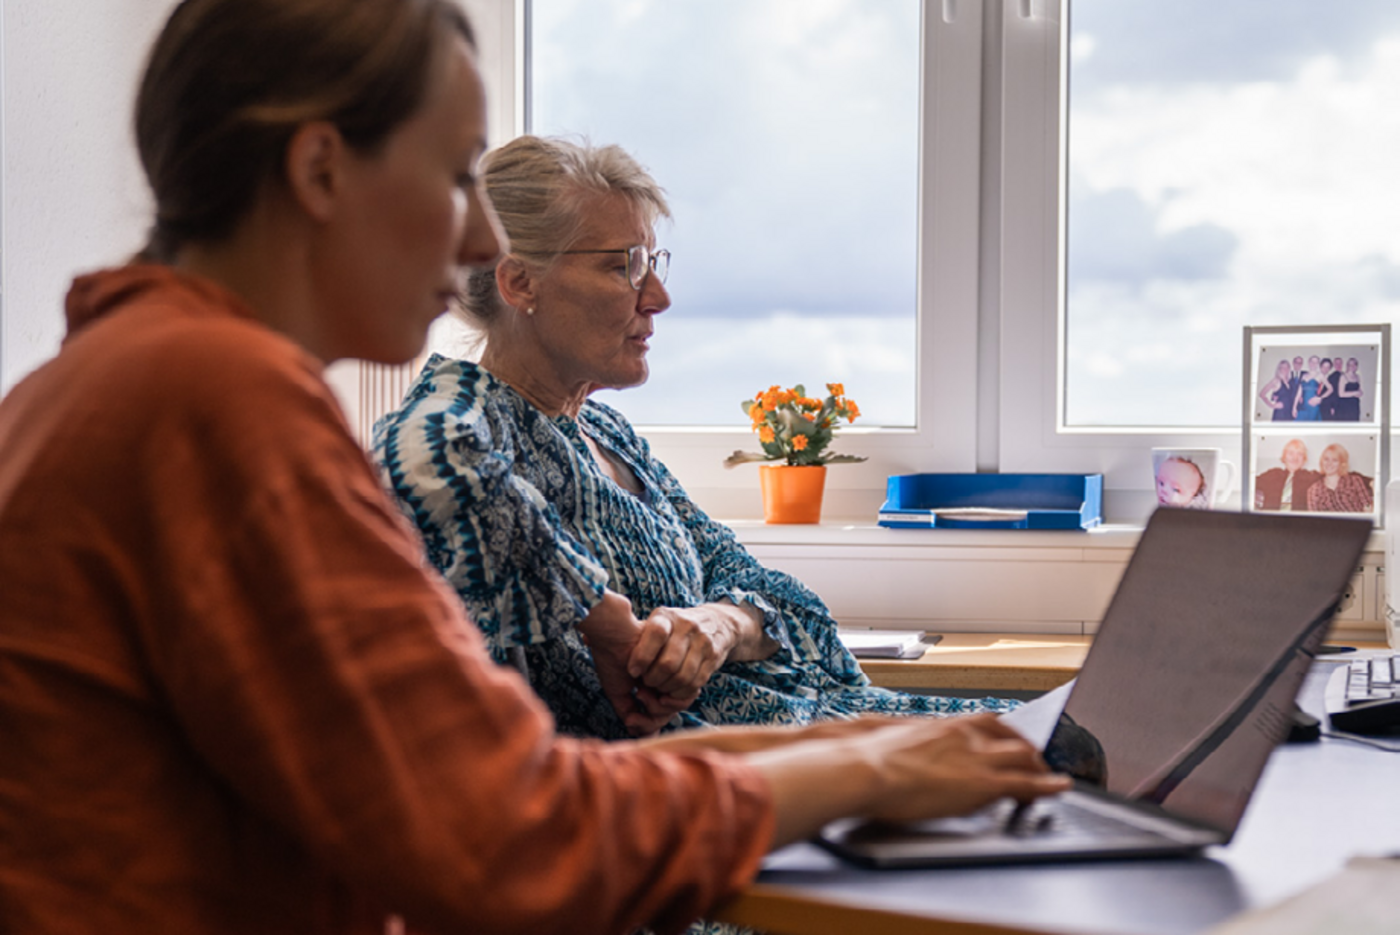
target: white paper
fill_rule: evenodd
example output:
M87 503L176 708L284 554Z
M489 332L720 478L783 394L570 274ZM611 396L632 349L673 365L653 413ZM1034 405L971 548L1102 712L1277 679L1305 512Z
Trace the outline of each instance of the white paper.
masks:
M885 630L841 630L838 634L846 648L858 657L893 658L906 658L921 655L926 647L922 641L924 635L923 631Z
M1071 681L1001 716L1002 721L1015 729L1038 749L1044 749L1056 726L1075 681Z

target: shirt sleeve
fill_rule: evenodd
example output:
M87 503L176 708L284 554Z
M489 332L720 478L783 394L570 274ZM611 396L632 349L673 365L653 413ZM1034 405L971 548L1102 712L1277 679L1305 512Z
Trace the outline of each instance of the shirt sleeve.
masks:
M745 549L729 527L710 518L688 495L666 466L651 455L649 446L620 415L612 413L612 427L650 474L683 523L702 561L706 602L728 599L737 604L750 603L763 613L765 633L779 644L780 650L764 662L788 666L817 666L842 684L855 688L869 685L869 679L839 639L837 625L822 600L794 576L763 566Z
M521 431L504 408L492 406L480 372L455 384L444 375L441 388L427 375L404 407L376 427L374 451L382 479L422 535L427 559L451 584L486 637L494 658L504 661L508 648L544 642L574 627L601 598L609 576L594 556L565 530L554 507L516 469L515 433Z
M631 747L556 738L548 714L514 673L493 665L451 591L421 566L418 545L389 503L320 378L222 348L167 364L160 383L188 391L178 419L147 427L150 450L162 452L129 483L146 491L154 514L139 534L153 597L141 627L145 656L189 742L239 800L271 817L322 862L378 896L413 927L490 932L626 931L643 924L675 931L752 878L773 831L771 796L761 776L740 761L718 757L653 755Z

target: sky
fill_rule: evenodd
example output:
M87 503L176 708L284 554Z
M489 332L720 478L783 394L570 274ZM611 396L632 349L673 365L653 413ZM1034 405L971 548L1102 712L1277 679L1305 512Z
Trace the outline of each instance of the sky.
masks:
M673 251L669 287L675 304L658 320L650 356L652 377L645 389L600 395L640 423L746 424L739 402L772 384L843 382L873 424L913 425L919 73L919 5L917 0L767 0L534 0L532 128L537 133L587 135L594 143L621 143L668 191L675 222L661 224L657 242Z
M1071 0L1066 385L1070 425L1233 425L1239 420L1242 326L1381 322L1400 319L1400 187L1392 182L1400 140L1400 4L1390 0L1233 0ZM742 424L738 401L771 384L843 382L874 424L909 425L914 419L919 6L913 0L534 0L532 129L624 144L670 192L675 220L658 231L659 244L672 250L672 309L658 320L648 387L602 397L640 423Z
M1170 4L1127 3L1122 0L1075 0L1071 25L1067 410L1070 424L1237 425L1242 388L1241 345L1243 325L1368 324L1400 320L1400 189L1393 181L1400 140L1400 5L1384 0L1337 0L1324 5L1287 0L1258 4L1175 0Z

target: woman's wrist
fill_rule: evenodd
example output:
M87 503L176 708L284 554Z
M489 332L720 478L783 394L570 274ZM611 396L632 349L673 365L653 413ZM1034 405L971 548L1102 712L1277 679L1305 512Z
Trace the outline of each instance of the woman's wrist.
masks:
M884 784L884 774L868 748L851 738L804 741L749 754L745 758L763 774L771 788L776 809L776 819L772 847L778 847L810 837L826 823L840 817L865 815L879 801Z
M715 605L723 614L734 636L734 643L727 659L734 661L755 661L767 658L779 649L779 644L768 635L764 627L764 616L761 610L750 603L736 604L725 598Z

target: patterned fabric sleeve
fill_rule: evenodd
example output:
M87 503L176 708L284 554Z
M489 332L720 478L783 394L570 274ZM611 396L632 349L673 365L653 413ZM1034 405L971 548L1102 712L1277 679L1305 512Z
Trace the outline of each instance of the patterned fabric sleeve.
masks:
M561 528L555 508L515 468L517 425L493 407L482 383L492 378L483 372L434 355L400 409L376 425L372 450L383 480L423 536L427 558L455 588L485 636L496 660L504 663L510 647L542 643L572 628L600 600L608 575L589 552Z
M763 613L765 632L782 647L767 662L785 665L816 666L841 685L858 687L870 684L855 658L840 644L836 624L821 599L801 582L786 573L764 567L744 548L730 528L711 519L687 494L665 465L651 456L648 442L640 438L621 415L600 405L596 408L609 416L609 428L647 470L685 526L703 562L706 602L728 599L737 604L750 603ZM733 663L729 666L742 667L744 663Z

